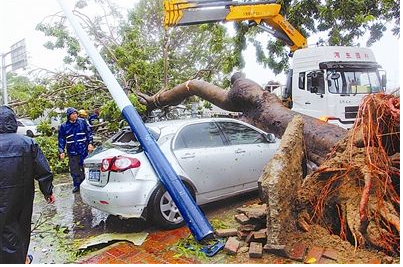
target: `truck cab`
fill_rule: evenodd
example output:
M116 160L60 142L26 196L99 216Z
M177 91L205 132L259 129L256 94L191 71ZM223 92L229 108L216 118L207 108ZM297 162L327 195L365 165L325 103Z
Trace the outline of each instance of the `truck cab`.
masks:
M316 47L301 49L294 52L293 61L293 67L288 85L283 94L282 99L292 98L292 110L335 124L346 129L350 129L353 125L358 112L358 108L364 96L370 94L384 91L386 86L386 75L382 73L371 50L367 48L353 47L330 46L328 47Z

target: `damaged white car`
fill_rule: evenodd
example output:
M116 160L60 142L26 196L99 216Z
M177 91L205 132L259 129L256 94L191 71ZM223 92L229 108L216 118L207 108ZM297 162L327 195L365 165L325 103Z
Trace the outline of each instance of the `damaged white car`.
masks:
M167 121L145 124L149 131L153 136L167 159L199 205L208 203L255 190L258 186L257 181L267 163L273 156L280 143L275 137L253 126L235 119L216 118L196 119ZM161 183L139 143L128 126L117 133L89 156L84 163L86 179L81 185L80 191L83 201L90 206L113 215L117 215L127 218L144 218L152 221L166 228L177 228L185 223L172 199Z

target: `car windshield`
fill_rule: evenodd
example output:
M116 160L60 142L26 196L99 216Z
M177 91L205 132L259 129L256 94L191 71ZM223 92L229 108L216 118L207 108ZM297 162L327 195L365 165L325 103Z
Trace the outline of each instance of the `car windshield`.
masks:
M35 124L32 120L28 119L20 119L21 122L26 126L35 126Z
M374 93L382 91L381 82L377 70L370 70L342 69L329 69L327 72L327 80L329 92L335 94L363 94Z
M105 142L103 146L107 148L115 148L131 150L137 150L141 149L141 148L140 144L130 128L124 128L117 133L108 140ZM159 137L159 133L158 133L154 130L150 128L147 129L157 142Z

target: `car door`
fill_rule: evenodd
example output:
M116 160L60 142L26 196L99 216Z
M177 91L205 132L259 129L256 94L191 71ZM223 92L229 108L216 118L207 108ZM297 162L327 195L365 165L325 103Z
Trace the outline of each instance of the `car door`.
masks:
M313 71L308 73L304 72L299 73L299 78L297 88L293 89L293 110L316 118L319 118L326 115L327 107L326 95L328 94L325 89L324 74L320 71Z
M233 153L228 150L228 146L224 142L224 138L217 125L213 122L203 122L185 126L180 130L174 140L173 151L181 167L196 187L199 195L203 195L202 197L208 199L214 198L221 193L217 192L231 186L232 181L233 171L231 164Z
M237 185L244 185L238 189L240 190L244 190L248 188L257 187L257 181L262 173L265 166L274 155L275 151L278 147L278 143L269 143L266 138L265 134L242 123L229 121L221 121L217 123L229 142L229 148L233 156L235 163L231 165L235 174L233 177Z

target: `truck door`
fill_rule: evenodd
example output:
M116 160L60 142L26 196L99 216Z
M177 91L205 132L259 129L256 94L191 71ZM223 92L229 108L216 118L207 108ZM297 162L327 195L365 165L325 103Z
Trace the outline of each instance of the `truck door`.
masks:
M298 73L298 79L297 86L293 86L295 90L293 88L293 110L312 117L319 118L327 114L327 106L325 85L323 72L319 70L315 70L317 71L303 72Z

